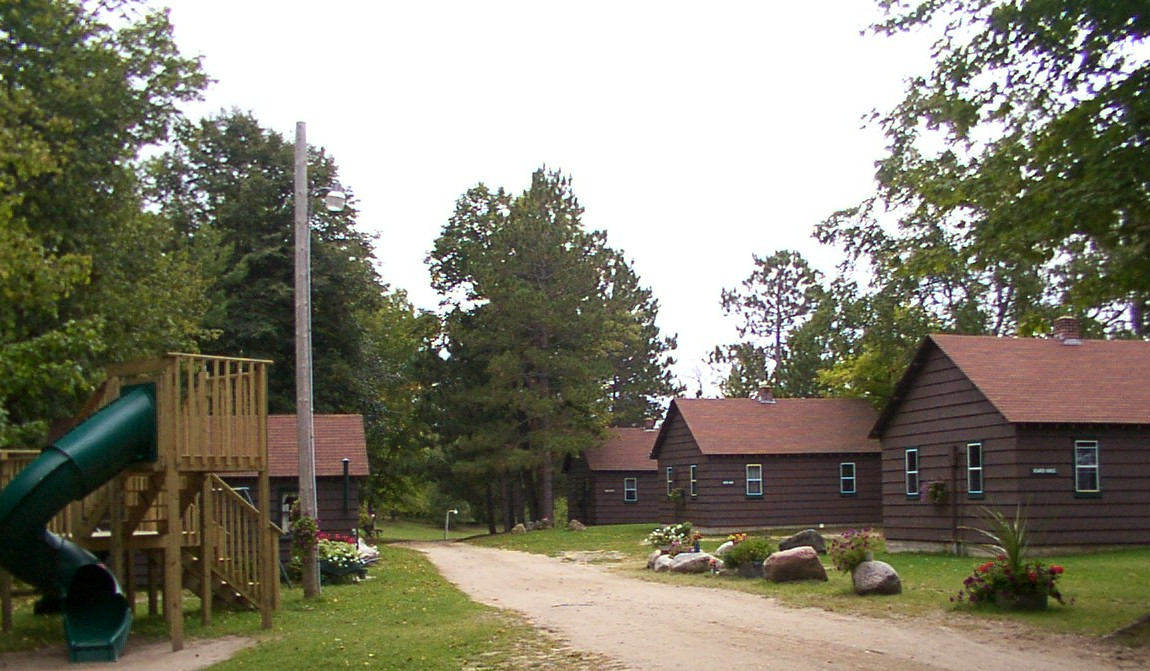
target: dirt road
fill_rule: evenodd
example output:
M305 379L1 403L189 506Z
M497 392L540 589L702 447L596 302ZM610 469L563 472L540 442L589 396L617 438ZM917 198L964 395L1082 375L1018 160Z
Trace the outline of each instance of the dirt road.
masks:
M916 621L861 618L811 609L789 609L763 597L734 591L647 582L615 574L601 566L569 562L527 553L480 548L460 543L414 543L409 546L424 552L444 576L476 601L522 613L539 628L579 649L609 658L621 668L639 671L672 668L720 668L728 671L776 669L914 669L1043 671L1146 669L1150 655L1131 653L1076 637L1042 637L1011 626L972 630Z

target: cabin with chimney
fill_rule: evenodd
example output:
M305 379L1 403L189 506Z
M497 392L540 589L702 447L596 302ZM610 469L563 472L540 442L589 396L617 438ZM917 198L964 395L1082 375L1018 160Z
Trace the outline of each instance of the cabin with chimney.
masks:
M673 399L650 454L657 462L662 483L660 522L690 521L699 527L718 530L738 530L784 526L850 525L859 526L877 525L882 521L880 450L879 443L866 437L876 418L876 412L864 399L774 398L769 386L762 386L753 399Z
M564 463L564 471L568 476L568 493L569 517L590 525L638 523L656 523L659 518L659 509L662 493L657 464L651 457L656 432L653 420L649 420L644 428L610 428L603 444L568 457Z
M884 530L891 550L946 550L962 553L965 545L985 540L968 527L983 527L986 507L1012 517L1020 504L1028 514L1032 547L1063 548L1150 544L1150 380L1150 343L1138 340L1090 340L1081 338L1075 318L1057 319L1051 338L1019 338L931 334L922 342L869 435L882 443Z
M356 536L358 532L358 514L361 497L359 489L366 484L369 468L362 415L318 414L313 416L315 485L319 526L321 531ZM286 534L290 523L290 511L299 496L299 455L297 414L268 415L267 428L268 462L270 492L275 506L271 518ZM254 481L241 474L227 480L237 490L252 486ZM290 537L283 536L280 546L281 560L290 556Z

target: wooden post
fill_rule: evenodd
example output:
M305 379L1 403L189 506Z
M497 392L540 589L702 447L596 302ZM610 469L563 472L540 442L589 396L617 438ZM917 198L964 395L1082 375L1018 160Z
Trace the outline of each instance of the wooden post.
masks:
M173 651L183 650L184 641L182 602L182 565L181 561L182 527L180 504L180 475L178 469L178 453L176 437L180 435L179 410L178 359L172 361L165 371L166 388L163 395L164 400L157 409L159 454L164 472L164 493L166 497L166 528L163 545L164 569L163 603Z
M6 571L0 570L0 602L2 602L2 628L3 632L8 633L12 631L13 625L12 586L12 576Z
M200 545L199 549L200 557L200 574L201 622L206 627L211 625L212 617L212 565L215 555L213 536L214 503L212 493L213 485L211 475L203 478L200 499Z
M278 540L271 530L270 511L271 507L269 479L265 440L261 439L260 451L263 456L259 473L257 497L258 504L257 541L261 558L260 565L260 594L261 626L266 629L272 627L272 612L278 605Z
M136 580L136 574L134 564L135 554L132 549L127 548L123 551L124 561L124 579L121 584L124 590L130 611L134 617L136 613L136 601L137 597Z
M148 590L148 615L153 616L157 615L159 611L158 604L157 565L157 558L155 550L150 549L145 551L146 559L146 566Z
M110 570L120 584L125 586L124 537L124 480L125 476L121 474L111 479L108 484L109 502L110 548L109 555L111 563Z
M301 515L316 519L318 515L315 487L314 438L312 395L312 383L310 243L310 228L308 218L307 152L305 122L297 122L294 152L294 208L295 258L294 288L295 292L296 394L298 443L299 493ZM320 595L320 588L316 552L314 548L304 553L302 560L304 595L307 599Z

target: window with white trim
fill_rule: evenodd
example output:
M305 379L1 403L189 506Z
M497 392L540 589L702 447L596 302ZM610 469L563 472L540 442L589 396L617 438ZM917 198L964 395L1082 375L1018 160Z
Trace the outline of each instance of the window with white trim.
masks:
M983 467L983 452L981 443L968 443L966 447L967 475L967 496L980 497L984 494Z
M1077 440L1075 444L1075 492L1082 494L1100 494L1099 453L1098 441L1090 440Z
M674 469L671 465L666 468L666 494L670 497L672 494L674 483Z
M761 464L746 464L746 496L763 496L762 468Z
M689 468L689 495L693 497L697 496L697 465L691 464Z
M840 494L856 494L856 470L854 462L842 462L840 465Z
M905 450L904 458L905 468L905 492L907 497L917 497L920 495L919 490L919 473L918 452L918 448L909 448Z
M637 485L637 478L633 477L626 477L624 480L624 502L628 503L637 502L638 498Z

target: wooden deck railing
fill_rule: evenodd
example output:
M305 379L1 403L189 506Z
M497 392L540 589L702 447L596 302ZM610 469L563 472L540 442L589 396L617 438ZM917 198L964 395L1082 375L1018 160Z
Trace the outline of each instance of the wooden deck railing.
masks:
M268 550L265 533L261 533L260 514L255 507L217 476L211 474L205 479L198 505L189 508L188 517L198 516L202 525L196 522L195 527L204 529L201 547L204 554L211 560L207 563L225 580L254 604L258 604L260 589L273 589L279 575L265 575L268 563L261 561ZM193 527L193 519L185 521L185 528Z

